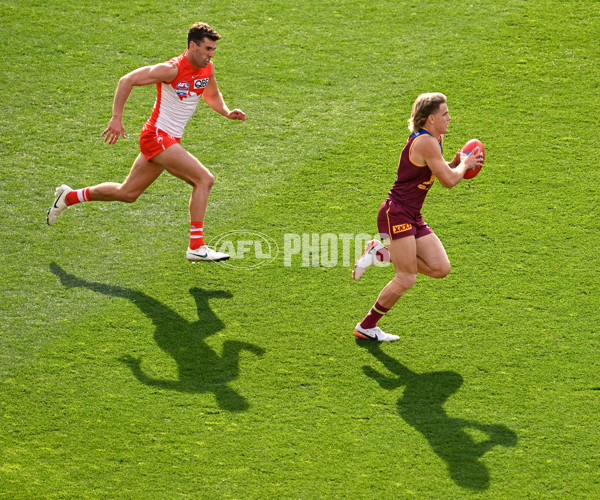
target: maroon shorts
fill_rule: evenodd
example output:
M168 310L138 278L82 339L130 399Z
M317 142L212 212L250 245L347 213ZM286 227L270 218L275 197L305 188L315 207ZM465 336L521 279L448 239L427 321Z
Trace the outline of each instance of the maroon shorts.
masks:
M145 125L142 130L140 137L140 150L149 162L152 158L176 143L180 143L180 138L176 138L156 127Z
M380 235L387 235L391 241L393 240L409 236L413 236L419 238L434 232L423 219L422 214L417 210L412 209L395 202L388 198L382 204L378 214L377 222Z

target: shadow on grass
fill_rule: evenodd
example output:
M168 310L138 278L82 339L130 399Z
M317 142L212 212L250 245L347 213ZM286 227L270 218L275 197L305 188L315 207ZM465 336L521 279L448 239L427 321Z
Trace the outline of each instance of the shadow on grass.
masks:
M197 287L189 290L195 300L199 319L190 323L173 310L145 293L124 287L108 285L84 280L66 272L57 263L50 263L50 269L66 287L82 287L108 296L124 298L131 301L154 323L155 329L154 338L159 347L176 361L178 370L179 380L166 380L152 378L142 370L141 359L125 356L121 359L131 370L134 376L142 383L150 386L187 393L199 393L210 392L214 393L219 407L225 410L236 412L247 410L250 406L245 399L227 384L239 377L240 352L245 350L257 355L262 355L265 351L260 347L250 343L228 340L224 342L221 357L205 343L205 338L223 329L224 324L209 307L208 302L210 298L232 298L231 293L224 291L208 291Z
M403 419L426 438L435 453L446 462L451 478L457 485L474 490L484 490L489 487L490 477L488 469L479 459L496 445L515 446L517 441L516 433L502 424L483 424L470 420L452 417L447 414L443 406L450 396L458 391L463 382L462 375L451 371L417 374L381 350L380 344L357 339L358 344L366 349L390 371L398 377L388 377L368 366L362 367L365 374L379 383L382 388L390 390L405 386L403 395L398 402L398 410Z

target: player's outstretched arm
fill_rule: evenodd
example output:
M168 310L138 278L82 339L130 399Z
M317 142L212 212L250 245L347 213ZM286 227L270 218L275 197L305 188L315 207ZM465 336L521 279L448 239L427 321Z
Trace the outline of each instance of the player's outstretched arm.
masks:
M102 132L101 136L104 137L104 141L114 145L120 137L126 138L124 126L122 120L125 104L134 86L142 86L164 82L172 81L177 75L177 67L172 61L155 65L139 68L120 78L115 95L113 105L113 112L112 117L106 129Z

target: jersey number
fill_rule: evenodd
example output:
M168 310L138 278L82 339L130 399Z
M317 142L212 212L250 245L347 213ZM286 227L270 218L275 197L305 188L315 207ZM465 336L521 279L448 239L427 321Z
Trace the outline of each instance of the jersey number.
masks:
M429 181L423 183L418 185L418 188L421 189L426 190L430 189L430 188L435 180L436 179L435 174L432 173L430 178Z

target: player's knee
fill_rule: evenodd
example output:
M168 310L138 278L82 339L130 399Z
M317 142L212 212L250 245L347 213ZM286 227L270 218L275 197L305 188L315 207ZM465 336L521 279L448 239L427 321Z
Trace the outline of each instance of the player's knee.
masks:
M441 263L432 268L432 270L430 274L431 277L438 279L445 278L451 271L451 267L450 262L446 261L446 262Z
M206 177L206 185L209 189L214 185L215 179L213 175L209 173L208 174Z
M415 285L417 278L417 274L412 273L397 272L394 277L391 283L394 289L401 293L411 288Z
M202 172L202 174L195 178L191 184L196 187L204 188L210 190L214 184L215 180L214 176L209 172Z
M125 203L132 203L136 201L138 199L142 192L138 191L126 191L122 190L120 194L121 201Z

